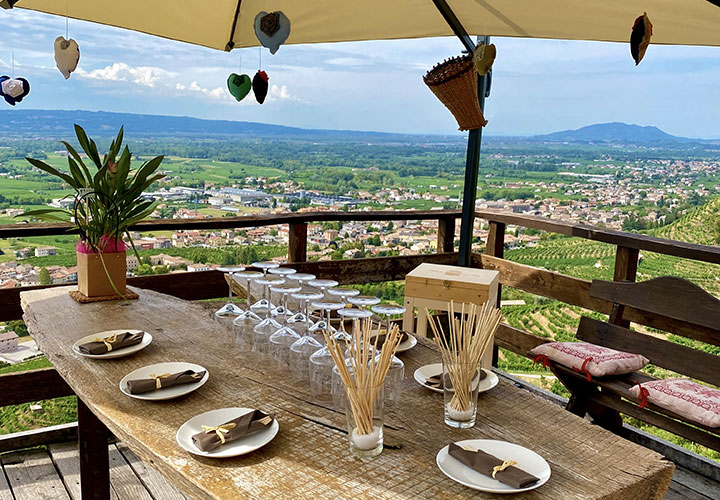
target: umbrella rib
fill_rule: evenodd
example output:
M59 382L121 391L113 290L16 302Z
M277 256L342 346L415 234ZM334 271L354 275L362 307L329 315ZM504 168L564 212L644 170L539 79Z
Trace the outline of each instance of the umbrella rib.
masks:
M237 24L239 16L241 4L242 4L242 0L238 0L233 21L231 29L228 43L226 44L225 51L231 51L234 47L234 37Z
M475 44L472 40L467 31L459 20L454 12L447 2L446 0L432 0L436 7L455 34L463 44L468 52L472 53L475 48Z

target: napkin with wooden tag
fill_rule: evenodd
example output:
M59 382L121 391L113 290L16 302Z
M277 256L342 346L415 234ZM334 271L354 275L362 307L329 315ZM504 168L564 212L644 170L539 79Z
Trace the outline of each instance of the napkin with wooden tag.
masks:
M207 452L217 448L224 444L265 429L271 425L274 419L269 415L259 410L252 411L218 426L210 426L202 425L203 431L192 436L192 441L197 448L202 451Z
M518 463L513 460L502 460L481 450L476 451L465 449L454 443L449 444L449 455L469 467L484 475L488 476L516 489L524 488L533 484L540 479L530 474L515 466Z
M144 379L128 380L127 385L128 391L132 394L140 394L176 385L195 383L199 382L204 376L206 372L204 371L195 372L194 370L187 370L171 374L150 374L150 378Z
M104 354L113 350L138 344L142 342L144 336L144 332L138 332L134 333L128 332L116 334L101 338L97 338L90 342L79 345L78 349L85 354L97 355Z

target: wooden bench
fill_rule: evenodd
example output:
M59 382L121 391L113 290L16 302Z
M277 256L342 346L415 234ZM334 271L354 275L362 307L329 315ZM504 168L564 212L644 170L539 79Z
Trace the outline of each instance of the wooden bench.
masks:
M614 349L643 355L649 359L652 365L676 372L680 377L684 376L720 387L720 356L651 335L631 330L623 315L627 308L667 320L667 331L686 338L720 346L720 301L693 283L677 277L663 277L641 282L612 282L593 280L589 296L613 302L609 323L582 316L577 333L579 340ZM715 450L720 450L720 430L689 422L685 418L652 404L640 409L637 400L629 391L631 386L656 379L644 373L637 372L627 375L587 379L586 375L552 362L551 369L572 394L566 409L580 416L590 414L599 425L619 433L622 428L621 413L635 418Z

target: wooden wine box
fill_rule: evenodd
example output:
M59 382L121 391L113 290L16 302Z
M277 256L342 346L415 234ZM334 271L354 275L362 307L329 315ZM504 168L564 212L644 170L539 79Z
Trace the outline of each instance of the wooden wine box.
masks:
M497 299L499 276L497 271L427 263L423 263L406 275L405 292L406 297L444 301L452 300L458 303L474 303L480 305L489 300L495 302Z
M413 332L422 337L427 337L428 331L428 318L426 314L426 309L437 311L447 311L449 307L449 302L453 300L456 304L465 303L472 303L481 305L488 301L495 304L498 296L499 272L495 271L454 266L423 263L406 275L405 292L405 299L404 303L406 310L403 317L403 330ZM483 355L481 363L482 368L490 370L492 366L493 349L489 348ZM415 320L415 313L417 309L417 324Z

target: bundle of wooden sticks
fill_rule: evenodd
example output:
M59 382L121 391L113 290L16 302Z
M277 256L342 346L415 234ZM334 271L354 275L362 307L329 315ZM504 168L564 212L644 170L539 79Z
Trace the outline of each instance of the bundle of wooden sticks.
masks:
M453 387L454 393L450 403L451 407L458 411L463 412L471 409L471 397L474 381L477 375L481 360L485 352L490 346L501 318L500 310L488 301L480 307L474 304L462 304L461 309L457 310L452 300L449 305L449 332L446 334L438 318L426 311L434 337L434 341L440 349L444 365ZM460 314L459 318L456 313Z
M373 430L373 418L375 406L379 391L388 373L392 359L402 336L398 325L392 325L383 345L382 350L378 350L378 336L374 332L379 331L380 323L374 323L371 319L353 321L352 337L343 341L337 341L329 332L324 333L328 348L337 367L346 392L357 427L358 434L370 434ZM347 362L344 356L344 348L350 356Z

